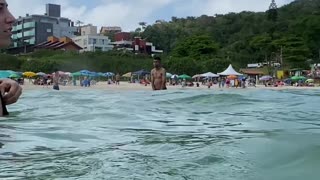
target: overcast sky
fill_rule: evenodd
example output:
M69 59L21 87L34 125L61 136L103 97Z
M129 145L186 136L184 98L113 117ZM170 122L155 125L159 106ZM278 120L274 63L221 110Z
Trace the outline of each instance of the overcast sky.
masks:
M45 14L45 3L60 4L62 7L62 16L69 18L74 21L80 20L86 24L90 23L99 27L104 26L121 26L125 31L134 30L138 27L138 22L144 21L150 24L154 23L157 20L170 20L172 16L180 17L193 16L199 16L205 14L209 15L220 14L224 14L229 12L254 11L266 11L270 4L271 0L23 0L7 0L10 9L14 16L25 16L26 13L33 14ZM277 5L280 6L291 2L294 0L276 0Z

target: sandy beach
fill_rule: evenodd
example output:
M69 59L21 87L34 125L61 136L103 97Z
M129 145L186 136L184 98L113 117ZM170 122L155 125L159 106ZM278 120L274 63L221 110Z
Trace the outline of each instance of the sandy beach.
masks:
M107 84L107 82L99 82L95 85L93 85L89 87L85 87L68 85L64 86L60 85L60 90L67 90L88 89L102 90L123 91L133 91L148 90L152 90L151 86L149 85L147 86L135 83L121 82L120 85L111 84L111 85ZM286 90L290 89L295 90L320 90L320 86L314 87L296 87L292 86L270 87L266 87L262 85L257 85L257 87L247 87L246 89L260 89L281 90ZM184 87L183 89L181 85L178 86L167 86L168 91L169 90L184 90L182 89L191 90L209 90L207 86L201 85L199 86L201 87ZM27 91L31 90L52 89L52 86L44 86L34 85L27 82L23 85L22 84L23 90ZM218 85L215 85L209 89L214 90L234 90L238 89L244 90L241 88L219 88Z

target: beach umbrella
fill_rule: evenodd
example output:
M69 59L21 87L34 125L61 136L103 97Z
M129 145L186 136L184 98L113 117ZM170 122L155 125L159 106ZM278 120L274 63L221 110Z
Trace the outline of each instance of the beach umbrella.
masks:
M71 76L77 77L82 75L81 72L76 72L71 74L73 75Z
M96 73L101 77L105 77L104 74L105 73L100 72Z
M41 76L45 76L46 74L47 73L39 72L37 73L36 74L36 75Z
M14 73L10 75L9 78L20 78L21 76L15 73Z
M25 72L24 71L23 76L30 77L28 78L32 77L37 76L37 74L33 72Z
M167 72L166 74L166 78L171 78L172 74Z
M314 79L307 79L306 82L309 83L314 83Z
M185 74L184 74L177 77L180 79L184 79L189 80L193 78Z
M111 72L108 72L104 73L105 78L106 77L110 77L115 76L115 74Z
M142 70L134 72L133 75L143 76L151 74L150 73L150 71L147 71L143 69Z
M238 76L238 80L246 80L247 78L248 77L241 75L243 76Z
M87 70L82 70L80 71L81 75L85 76L89 76L91 72Z
M263 76L260 78L258 79L261 81L267 81L273 79L273 77L268 75L267 76Z
M23 72L14 72L17 74L21 76L23 75Z
M67 74L66 73L62 71L58 71L59 76L66 76ZM54 72L51 74L54 75L56 73Z
M194 79L202 77L200 74L197 74L191 77Z
M235 75L230 75L226 77L229 79L237 79L237 76Z
M72 76L72 73L68 72L65 72L64 75L68 76Z
M306 77L302 76L294 76L290 78L292 81L299 81L300 80L305 81L306 79Z
M133 75L131 74L133 73L129 72L121 76L124 77L125 77L129 78Z
M90 77L98 77L99 75L99 74L95 72L91 72L87 75Z
M171 79L175 79L179 77L179 76L175 74L171 76Z
M292 80L289 78L282 81L287 84L291 84Z
M5 70L11 74L17 74L17 72L10 70Z
M13 73L11 73L7 71L0 71L0 78L7 78Z
M202 74L199 76L203 77L212 78L216 78L220 76L211 72L207 72L207 73Z
M90 71L88 70L81 70L80 73L90 73Z

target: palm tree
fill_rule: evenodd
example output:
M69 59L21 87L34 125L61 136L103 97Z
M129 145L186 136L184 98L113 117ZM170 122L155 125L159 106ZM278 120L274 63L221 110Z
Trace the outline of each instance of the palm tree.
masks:
M80 34L81 36L81 25L85 23L79 20L78 19L75 23L77 25L78 25L77 31L79 32L77 32L79 36Z
M83 24L85 23L79 20L77 20L76 22L76 26L77 24L79 28L82 24Z

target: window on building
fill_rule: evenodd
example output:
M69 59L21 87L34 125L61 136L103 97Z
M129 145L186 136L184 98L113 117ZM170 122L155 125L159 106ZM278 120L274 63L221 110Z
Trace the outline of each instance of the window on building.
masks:
M47 29L47 33L51 33L53 31L50 29L51 28Z
M104 49L101 47L95 47L94 50L97 51L102 51Z
M96 44L96 39L93 39L93 44Z

